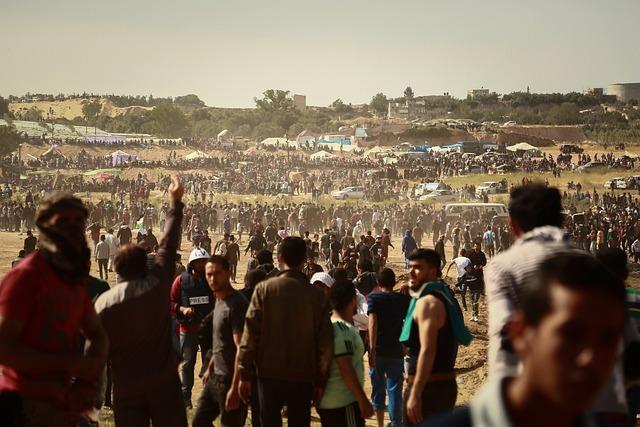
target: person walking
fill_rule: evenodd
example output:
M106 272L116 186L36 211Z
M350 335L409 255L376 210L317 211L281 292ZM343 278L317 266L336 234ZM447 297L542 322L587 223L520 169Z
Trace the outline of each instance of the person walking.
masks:
M408 268L408 258L410 254L418 248L418 246L412 234L412 230L406 230L402 242L401 248L404 255L405 263L405 268Z
M205 267L205 276L208 284L216 299L212 315L212 355L203 378L204 388L198 400L192 424L193 427L210 427L215 419L220 418L222 427L240 427L244 426L247 411L244 403L240 401L238 390L239 377L235 368L235 362L243 331L246 311L249 303L243 294L233 288L230 281L232 273L230 265L227 259L218 255L214 255L209 258Z
M5 407L1 415L6 425L75 425L82 413L92 410L99 395L102 372L107 358L108 344L107 336L88 296L86 284L89 277L91 254L85 235L88 212L81 200L69 194L55 193L43 201L37 213L36 222L40 238L40 250L29 255L6 274L0 284L0 395L14 402ZM78 339L81 334L85 337L85 348L80 352Z
M365 348L357 328L353 324L357 303L356 290L352 282L342 279L333 284L330 290L330 299L333 312L331 320L333 327L333 359L328 380L321 399L317 405L317 409L323 427L364 427L365 419L373 416L373 408L364 391L364 372L363 359Z
M435 250L421 249L410 255L410 280L409 291L412 298L399 340L408 348L408 356L405 367L406 383L404 403L404 424L408 427L418 424L424 420L442 412L453 410L457 395L457 385L454 369L459 344L468 345L473 337L464 324L461 311L449 289L440 279L440 269L441 261Z
M191 392L193 387L195 363L199 347L198 332L201 322L213 308L213 296L205 278L205 267L209 254L201 248L192 249L186 271L175 279L171 288L171 309L179 326L179 343L182 362L180 366L184 404L187 409L192 409ZM201 356L204 364L205 352L201 352Z
M230 267L231 271L231 279L233 283L237 283L236 281L237 271L237 267L240 257L240 251L238 243L237 243L234 235L229 235L229 242L227 246L227 251L226 258L229 262Z
M393 291L396 281L395 273L390 268L384 268L379 272L377 281L379 290L368 295L368 308L367 312L369 321L368 329L370 342L369 361L372 390L371 398L376 415L378 427L384 427L385 395L389 397L387 406L392 427L400 427L402 423L403 358L404 352L399 340L405 314L408 308L410 300L408 296Z
M330 321L328 300L320 290L310 285L302 270L306 254L306 246L303 239L296 237L288 237L282 240L279 259L284 268L277 276L262 282L256 286L247 312L238 359L238 368L240 377L239 394L245 403L257 397L251 395L251 383L257 380L260 409L260 418L263 426L278 427L282 426L281 411L286 404L288 413L288 425L292 427L309 426L311 401L317 401L325 387L333 354L333 329Z
M109 246L106 242L106 236L101 234L99 243L95 247L95 258L98 265L100 277L101 279L108 280L108 265L110 254L110 250Z
M153 261L148 269L146 251L138 245L125 245L121 247L114 262L116 272L121 280L119 284L98 297L95 306L109 338L109 362L112 370L113 392L113 405L115 424L119 426L148 426L151 421L155 427L187 427L187 420L177 370L177 355L174 349L172 323L169 307L170 303L170 292L176 263L175 256L177 250L184 206L182 202L184 188L177 178L173 178L168 190L171 200L171 206L167 212L164 236Z

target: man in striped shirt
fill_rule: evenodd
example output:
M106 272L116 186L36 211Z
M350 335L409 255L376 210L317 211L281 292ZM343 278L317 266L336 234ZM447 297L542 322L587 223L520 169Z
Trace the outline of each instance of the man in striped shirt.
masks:
M562 222L561 209L561 193L555 188L551 188L541 184L530 184L526 186L516 188L512 191L509 205L510 225L515 241L511 247L495 257L486 269L485 279L488 313L489 351L488 355L489 375L513 376L517 374L518 360L507 334L507 327L513 314L519 308L519 296L523 288L536 274L541 263L549 258L563 253L577 251L570 245L568 236L560 227Z

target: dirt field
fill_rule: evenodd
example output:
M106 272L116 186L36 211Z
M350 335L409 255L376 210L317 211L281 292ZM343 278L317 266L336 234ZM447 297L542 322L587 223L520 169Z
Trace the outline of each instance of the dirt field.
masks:
M469 347L461 347L457 359L458 384L459 388L458 405L466 405L486 378L487 324L486 306L482 297L480 305L480 321L476 323L469 321L468 312L464 313L469 327L476 337ZM550 173L535 176L543 180L547 177L551 184L565 188L567 181L582 182L584 188L596 187L600 193L604 190L602 183L611 177L639 174L632 170L623 172L611 172L605 171L588 173L568 172L559 179L553 179ZM24 236L14 233L0 232L0 277L4 275L23 244ZM519 183L526 174L519 173L502 176L492 175L479 175L449 178L444 180L455 187L506 178L510 182ZM398 276L405 273L400 248L400 237L395 235L393 241L398 248L390 250L389 263ZM154 160L166 158L171 148L136 149L127 147L126 151L140 155L143 159ZM62 146L63 154L74 155L83 148L93 155L107 154L114 150L108 148L68 146ZM112 414L109 409L104 409L101 414L101 425L113 426ZM47 148L27 146L23 148L23 156L29 154L37 156ZM148 169L130 169L124 171L124 177L135 176L138 172L154 174ZM246 258L242 257L239 266L238 277L242 277L246 270ZM196 380L193 402L195 404L202 386ZM640 273L632 273L631 281L636 287L640 281ZM188 259L188 242L183 238L184 244L182 254L184 259ZM180 147L177 151L180 157L194 150ZM233 201L239 200L241 196L220 195L219 197ZM507 195L491 196L495 201L506 202ZM243 200L250 199L254 201L268 201L267 198L242 197ZM587 147L590 153L605 152L597 147ZM370 380L365 376L365 388L370 394ZM98 276L97 265L93 265L92 274ZM425 237L424 241L431 247L431 237ZM451 259L451 246L447 245L448 259ZM551 148L544 151L557 154L557 149ZM159 198L161 193L155 191L152 198ZM214 242L219 239L220 235L211 235ZM102 196L98 194L91 194L93 200ZM633 147L628 151L639 152L638 147ZM301 197L297 196L290 201L298 202ZM372 426L376 423L372 419L366 424ZM110 276L110 285L114 285L114 278ZM246 236L241 246L241 251L246 243ZM200 369L198 361L196 372ZM615 155L622 155L620 151Z
M480 319L479 323L467 322L471 330L477 337L469 347L460 347L457 363L459 391L458 404L462 405L468 402L486 377L486 345L487 341L486 330L486 309L483 301L481 301L480 312ZM0 276L4 276L17 253L22 247L24 236L17 233L0 232ZM402 256L400 249L400 237L396 236L392 241L397 249L391 249L389 263L398 276L405 273ZM110 409L104 409L101 414L101 425L108 426L113 426L112 415ZM246 271L246 258L242 257L238 267L238 278L242 277ZM197 379L193 394L193 403L195 404L201 390L201 385ZM182 253L184 259L188 259L188 243L185 238ZM368 394L371 390L369 378L365 375L365 387ZM99 277L96 263L92 268L92 274ZM115 279L112 274L109 279L110 286L115 286ZM374 419L369 419L367 425L375 426ZM217 234L211 238L215 242L221 237ZM198 358L196 373L200 368L200 359ZM240 249L242 250L246 243L246 236ZM451 247L447 247L450 258ZM452 269L451 275L455 274L455 269ZM430 238L423 241L430 243ZM235 287L241 287L238 283ZM468 312L464 312L466 317ZM316 416L316 421L320 420Z

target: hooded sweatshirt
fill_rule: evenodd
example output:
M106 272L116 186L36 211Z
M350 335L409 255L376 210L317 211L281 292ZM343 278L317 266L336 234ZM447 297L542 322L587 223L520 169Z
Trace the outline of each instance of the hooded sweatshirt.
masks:
M412 233L410 230L406 230L405 234L402 241L402 250L404 254L405 258L407 258L411 253L417 249L417 245L415 239L413 238Z

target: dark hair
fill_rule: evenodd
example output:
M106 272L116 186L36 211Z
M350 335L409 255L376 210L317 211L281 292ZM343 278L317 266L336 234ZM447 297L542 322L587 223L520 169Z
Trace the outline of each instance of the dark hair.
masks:
M356 295L356 291L355 287L351 281L344 279L335 282L331 288L329 298L331 305L334 310L340 310L346 307L352 300Z
M294 237L290 236L283 239L280 248L279 252L286 265L290 267L297 267L303 264L306 258L307 248L305 241L299 237Z
M551 309L550 288L553 283L577 292L596 291L618 302L624 307L626 294L623 281L611 273L602 263L592 256L582 253L557 255L543 262L530 282L526 284L519 293L520 307L528 324L536 326Z
M106 239L106 237L104 234L100 236L100 240L103 241L107 240Z
M371 260L365 258L361 258L358 262L358 263L357 267L364 272L373 272L373 265Z
M396 283L396 276L393 270L389 268L383 268L378 272L377 277L377 281L380 286L381 287L388 290L392 290Z
M409 255L408 260L411 261L420 260L424 260L428 264L433 267L440 269L441 265L441 258L438 253L431 249L420 248L414 251Z
M346 269L339 267L334 267L328 271L328 273L333 279L337 281L340 280L345 280L348 278L348 274Z
M629 273L627 265L627 257L625 252L619 248L604 248L597 251L596 258L614 275L624 282L627 278Z
M225 258L221 256L217 255L212 255L208 258L207 263L217 264L221 266L225 271L230 271L230 266L229 261Z
M517 187L512 191L510 196L509 211L510 217L515 221L522 231L527 232L537 227L548 225L553 226L561 226L562 222L562 214L561 195L558 189L540 184L536 183L521 187Z
M267 273L262 270L256 269L246 272L244 279L245 288L249 288L253 289L258 284L263 281L267 279Z
M133 244L128 244L120 247L114 261L115 269L120 278L127 281L144 278L147 274L147 256L146 249L139 245Z
M266 249L262 249L256 253L256 259L259 265L266 264L272 264L273 262L273 253L270 251Z

